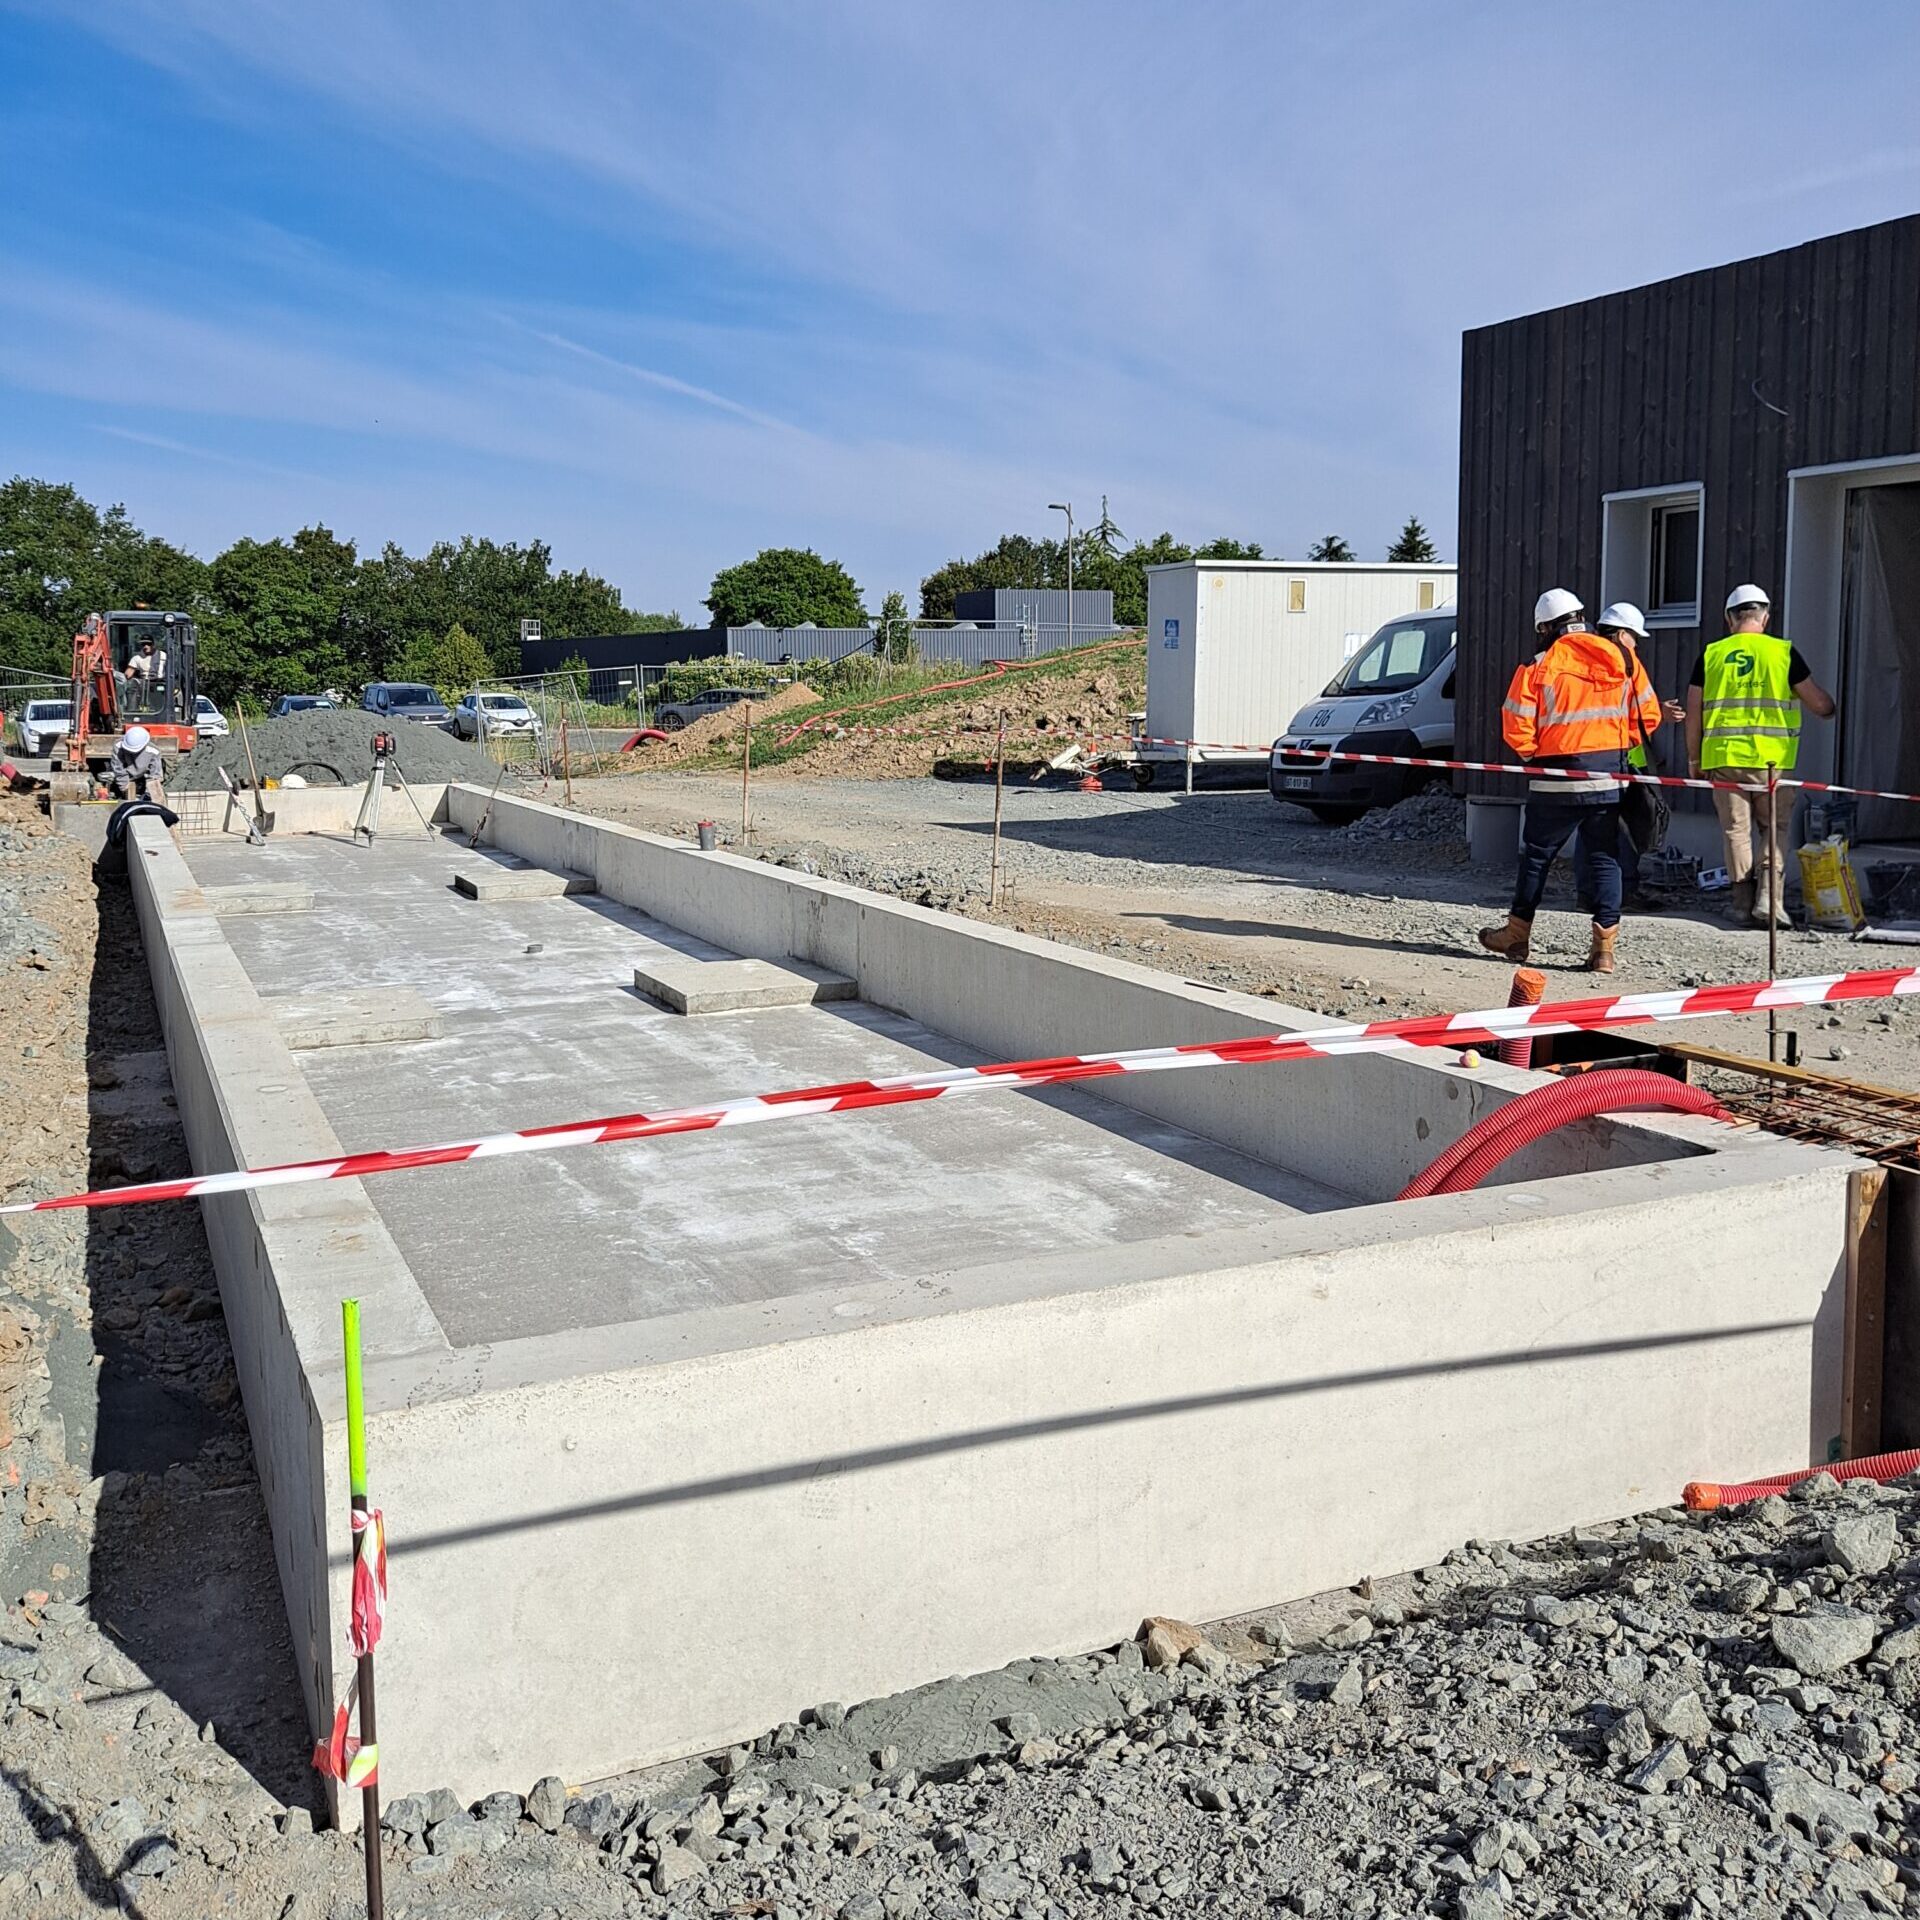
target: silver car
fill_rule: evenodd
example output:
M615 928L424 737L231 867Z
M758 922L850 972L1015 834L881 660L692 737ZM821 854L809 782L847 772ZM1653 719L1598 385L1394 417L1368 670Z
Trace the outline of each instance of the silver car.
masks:
M464 695L453 711L452 730L458 737L470 740L505 738L539 739L543 731L541 720L519 695L475 690Z
M718 687L707 689L686 699L662 704L654 713L653 724L667 732L677 732L695 721L713 714L726 711L737 704L756 698L756 690L736 687ZM763 688L757 697L769 697Z
M25 756L36 757L48 753L70 731L72 710L70 699L43 699L28 701L16 718L15 727L20 749Z

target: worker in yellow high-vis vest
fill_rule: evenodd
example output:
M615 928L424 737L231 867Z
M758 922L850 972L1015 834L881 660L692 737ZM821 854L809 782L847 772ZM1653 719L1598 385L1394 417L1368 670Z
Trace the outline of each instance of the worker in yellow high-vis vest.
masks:
M1779 801L1768 790L1769 769L1782 776L1795 767L1802 711L1823 719L1837 711L1833 697L1814 680L1805 659L1786 638L1767 633L1771 600L1759 586L1742 583L1726 600L1728 633L1704 648L1687 691L1685 726L1690 772L1715 779L1714 804L1722 827L1732 891L1730 919L1788 925L1783 899L1773 898L1769 883L1775 875L1784 893L1783 827L1791 812L1790 797ZM1754 827L1764 836L1756 861Z

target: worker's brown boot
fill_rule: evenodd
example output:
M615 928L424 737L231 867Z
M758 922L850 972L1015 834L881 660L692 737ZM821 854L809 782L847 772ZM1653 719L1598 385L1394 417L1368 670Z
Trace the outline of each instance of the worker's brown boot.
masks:
M1531 922L1510 913L1504 927L1481 929L1478 935L1479 943L1494 955L1522 964L1529 959Z
M1615 947L1619 930L1617 924L1611 927L1602 927L1596 920L1591 927L1589 952L1585 970L1610 975L1615 969Z
M1726 920L1737 925L1749 925L1753 918L1756 902L1756 883L1751 879L1732 883L1725 910Z

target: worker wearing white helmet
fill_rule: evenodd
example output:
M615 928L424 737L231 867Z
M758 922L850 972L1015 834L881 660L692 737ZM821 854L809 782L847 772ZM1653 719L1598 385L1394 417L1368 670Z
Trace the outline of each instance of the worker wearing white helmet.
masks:
M108 771L107 783L110 794L118 801L133 797L163 804L165 799L162 760L147 728L136 725L128 728L116 746Z
M1715 780L1714 804L1722 827L1731 892L1730 918L1789 925L1783 900L1774 893L1782 874L1781 820L1768 780L1795 768L1802 710L1822 719L1835 714L1835 701L1813 678L1805 658L1784 637L1768 634L1771 600L1760 586L1748 583L1734 587L1726 599L1727 633L1704 649L1689 681L1685 713L1689 771ZM1765 836L1757 863L1754 839L1756 827Z
M1620 775L1634 739L1659 727L1663 715L1636 654L1591 631L1579 596L1558 586L1539 595L1533 613L1539 653L1516 670L1502 706L1502 731L1507 745L1520 759L1540 765L1543 777L1532 780L1522 826L1519 868L1506 924L1479 932L1480 945L1505 959L1527 960L1532 927L1552 865L1569 838L1577 834L1591 865L1594 905L1587 968L1612 973L1622 897L1622 878L1617 849L1620 831Z
M1641 852L1654 850L1659 839L1649 838L1643 828L1652 826L1664 832L1665 808L1638 801L1646 846L1637 843L1624 815L1631 802L1623 793L1623 820L1617 849L1622 875L1623 906L1639 911L1657 911L1660 903L1641 892L1639 882ZM1649 637L1644 615L1636 605L1622 601L1610 604L1594 622L1598 635L1636 654ZM1592 911L1596 898L1593 867L1584 842L1576 838L1572 854L1576 893L1582 905ZM1630 771L1653 772L1650 750L1652 737L1637 728L1626 758ZM1684 708L1677 702L1661 702L1663 717L1674 722L1684 719Z

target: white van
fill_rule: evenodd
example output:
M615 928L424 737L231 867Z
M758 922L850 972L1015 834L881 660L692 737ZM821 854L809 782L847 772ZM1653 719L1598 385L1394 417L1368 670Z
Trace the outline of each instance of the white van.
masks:
M1345 763L1328 759L1329 750L1440 758L1453 755L1457 607L1452 604L1389 621L1342 667L1319 699L1303 707L1271 749L1268 786L1276 800L1301 805L1325 822L1344 824L1376 806L1392 805L1437 776L1418 769Z

